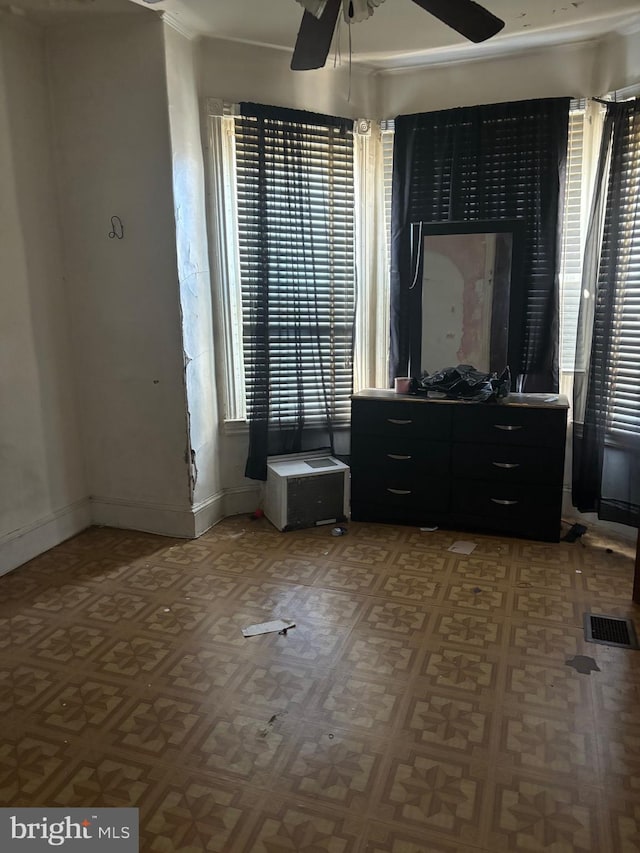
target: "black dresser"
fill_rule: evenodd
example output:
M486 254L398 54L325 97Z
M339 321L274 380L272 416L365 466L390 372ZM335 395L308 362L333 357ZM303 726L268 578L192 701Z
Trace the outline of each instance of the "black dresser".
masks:
M493 403L472 403L429 399L381 390L367 390L352 396L351 457L351 518L356 521L378 521L494 532L548 541L559 541L560 531L566 428L568 401L562 396L548 402L549 394L512 394L505 400Z

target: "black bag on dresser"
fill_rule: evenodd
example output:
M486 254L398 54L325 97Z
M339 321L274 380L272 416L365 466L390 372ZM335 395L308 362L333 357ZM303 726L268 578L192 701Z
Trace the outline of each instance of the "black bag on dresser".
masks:
M424 373L418 380L412 380L412 392L436 398L456 399L481 402L504 398L509 394L511 379L508 365L501 374L482 372L470 365L459 365L455 367L448 367L431 375Z

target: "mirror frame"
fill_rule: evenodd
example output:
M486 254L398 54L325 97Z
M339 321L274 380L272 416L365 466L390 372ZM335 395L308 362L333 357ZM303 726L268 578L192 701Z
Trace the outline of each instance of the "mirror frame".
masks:
M422 222L412 223L411 236L413 277L409 285L409 311L408 330L410 365L409 374L415 378L422 374L422 287L424 271L424 238L431 235L449 235L485 233L512 234L511 263L508 288L509 300L507 343L507 363L497 368L501 370L508 365L511 371L513 391L520 370L523 336L524 279L523 272L525 225L525 219L501 219L497 220ZM440 369L457 365L441 365Z

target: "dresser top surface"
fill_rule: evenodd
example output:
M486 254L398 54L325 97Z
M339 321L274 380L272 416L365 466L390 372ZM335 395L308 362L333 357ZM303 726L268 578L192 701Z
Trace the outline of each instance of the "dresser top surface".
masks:
M352 395L352 400L398 401L438 404L442 403L469 406L501 406L550 409L569 409L569 403L566 396L552 393L538 393L534 394L510 393L506 398L484 402L479 402L449 399L445 398L431 398L424 395L414 394L400 394L391 389L366 389Z

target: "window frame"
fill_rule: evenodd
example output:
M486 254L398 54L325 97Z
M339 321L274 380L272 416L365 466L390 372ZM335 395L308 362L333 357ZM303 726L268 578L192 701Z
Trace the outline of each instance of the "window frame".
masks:
M267 417L261 409L253 416L251 404L266 405L264 382L269 378L268 418L283 427L304 422L306 431L325 425L328 415L334 425L348 424L353 383L353 330L356 299L353 130L351 121L296 111L284 111L258 105L244 105L235 127L236 185L241 282L246 401L245 408L248 419ZM266 374L259 344L264 334L268 352Z
M245 433L248 429L244 364L242 302L239 242L236 237L238 221L235 179L234 121L240 108L219 98L207 98L203 103L207 168L207 208L216 335L216 374L222 412L221 429L226 433ZM381 180L379 188L375 184L377 172L362 165L383 161L389 149L383 145L383 138L393 127L392 122L380 123L359 119L354 121L354 263L356 287L355 330L356 341L388 339L389 271L387 243L389 224L386 220L385 187ZM352 366L354 391L361 387L384 387L388 379L388 348L353 345ZM363 142L363 132L366 137L366 157L360 157L361 149L355 144ZM350 421L337 425L338 430L349 428Z

